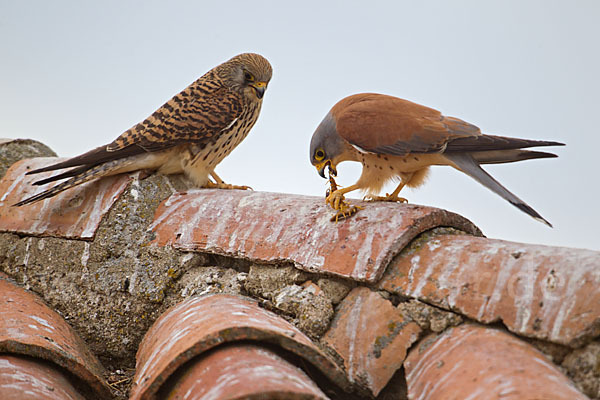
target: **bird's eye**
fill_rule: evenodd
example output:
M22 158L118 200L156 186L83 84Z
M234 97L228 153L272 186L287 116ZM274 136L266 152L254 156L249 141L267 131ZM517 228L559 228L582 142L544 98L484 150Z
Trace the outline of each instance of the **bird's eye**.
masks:
M325 155L324 151L322 149L318 149L315 153L315 160L320 161L324 159Z
M244 73L245 80L248 81L254 81L254 78L252 74L246 71Z

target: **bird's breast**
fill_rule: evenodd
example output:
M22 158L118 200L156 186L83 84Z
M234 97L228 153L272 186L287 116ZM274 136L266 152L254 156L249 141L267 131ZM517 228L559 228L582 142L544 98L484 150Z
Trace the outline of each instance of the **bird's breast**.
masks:
M213 141L193 144L190 147L191 158L190 163L195 169L212 171L214 168L244 140L257 120L260 109L260 105L243 107L241 114L218 133Z
M360 152L360 161L363 165L363 168L367 168L384 173L394 175L413 172L432 165L447 165L447 160L441 154L435 153L415 153L404 156L400 156L381 154L366 153Z

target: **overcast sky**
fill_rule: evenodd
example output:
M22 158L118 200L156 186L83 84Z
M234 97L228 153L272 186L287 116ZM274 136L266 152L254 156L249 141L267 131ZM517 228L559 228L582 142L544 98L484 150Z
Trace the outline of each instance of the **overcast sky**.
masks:
M490 173L554 224L554 230L536 221L468 177L448 167L434 167L427 185L419 189L402 191L410 202L448 209L471 219L489 237L526 242L600 249L599 173L600 59L600 0L538 1L300 1L232 1L18 1L0 0L0 137L38 139L63 156L73 156L113 140L211 68L241 52L257 52L269 59L275 69L258 123L244 142L215 171L229 183L250 185L256 190L323 196L327 186L307 160L311 134L332 105L345 96L361 92L379 92L412 100L475 124L485 133L565 142L567 146L552 149L560 158L486 167ZM352 184L361 173L358 163L340 164L338 184Z

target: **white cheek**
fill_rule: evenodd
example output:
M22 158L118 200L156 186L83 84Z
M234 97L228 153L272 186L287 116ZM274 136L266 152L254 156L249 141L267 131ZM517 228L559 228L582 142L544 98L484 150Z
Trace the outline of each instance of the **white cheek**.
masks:
M352 144L352 148L353 147L358 151L361 153L366 154L376 154L378 153L370 152L356 145Z

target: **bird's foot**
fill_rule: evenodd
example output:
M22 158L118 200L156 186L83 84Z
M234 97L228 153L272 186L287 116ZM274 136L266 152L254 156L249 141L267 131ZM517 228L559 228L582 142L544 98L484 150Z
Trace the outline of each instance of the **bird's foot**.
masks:
M408 203L408 200L405 198L397 196L398 195L390 194L386 193L386 196L382 196L368 195L363 198L364 201L374 202L379 201L389 202L393 202Z
M238 185L228 184L223 182L215 183L211 181L209 181L203 186L206 188L226 189L229 190L233 189L242 190L253 190L251 187L242 185Z
M326 204L330 205L334 210L341 210L344 208L348 207L348 205L345 200L344 194L339 190L336 190L332 192L330 191L327 195L325 200Z
M348 205L345 201L344 193L339 187L335 181L331 168L329 170L329 183L330 187L326 190L326 204L329 204L332 208L336 210L340 210L344 207L348 207Z
M336 223L341 220L348 218L355 214L360 210L364 208L363 207L352 205L345 201L344 191L339 189L339 187L334 179L335 171L329 166L329 182L330 186L326 192L326 204L329 204L337 213L331 217L330 221L335 221Z
M360 210L364 208L363 207L352 205L348 203L345 199L344 195L338 190L328 193L326 200L326 204L328 204L335 210L338 212L329 220L337 222L344 219L348 218L355 214Z

